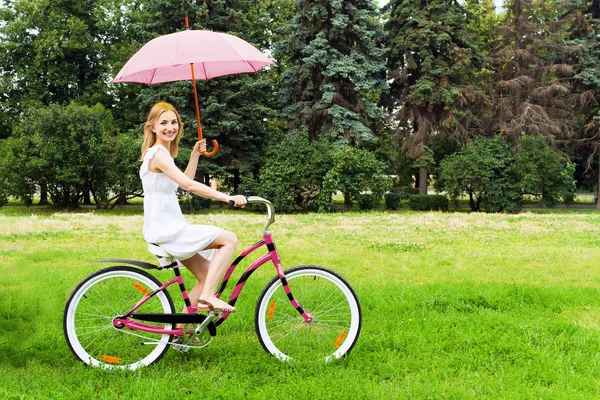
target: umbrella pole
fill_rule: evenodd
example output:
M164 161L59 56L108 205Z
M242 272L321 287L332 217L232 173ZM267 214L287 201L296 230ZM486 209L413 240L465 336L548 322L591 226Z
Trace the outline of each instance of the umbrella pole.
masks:
M198 98L196 84L194 69L193 63L190 63L192 79L193 91L194 95L195 107L198 130L198 140L202 140L203 138L201 124ZM212 152L206 152L202 153L204 156L211 157L217 153L218 149L218 144L216 140L212 140L214 148Z
M192 81L194 97L196 117L198 130L197 129L198 136L198 140L203 140L199 108L199 104L197 92L194 65L193 63L190 63ZM214 148L212 152L204 152L203 155L210 157L217 153L218 149L218 144L216 140L212 140ZM188 16L185 17L186 28L189 29Z

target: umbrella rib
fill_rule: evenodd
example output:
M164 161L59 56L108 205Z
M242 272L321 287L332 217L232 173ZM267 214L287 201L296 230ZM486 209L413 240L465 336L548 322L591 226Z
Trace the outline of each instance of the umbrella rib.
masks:
M154 77L158 68L155 68L153 71L152 77L151 78L149 84L153 84L152 83L154 79Z
M256 74L258 72L249 61L245 60L244 60L253 70Z
M202 62L202 65L204 73L205 80L208 80L209 79L206 69L205 64L206 63Z

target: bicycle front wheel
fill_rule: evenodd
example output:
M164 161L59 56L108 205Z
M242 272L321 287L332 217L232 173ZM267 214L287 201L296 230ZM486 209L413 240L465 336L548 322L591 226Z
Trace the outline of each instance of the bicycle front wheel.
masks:
M353 289L340 275L326 268L315 266L300 266L284 271L290 289L302 308L312 316L313 320L307 323L297 310L291 305L288 295L280 279L276 277L267 284L257 303L255 317L255 325L258 337L265 351L281 360L318 361L329 361L346 355L354 346L359 336L362 322L362 314L358 299Z
M148 365L160 359L168 349L171 335L130 330L124 327L119 329L113 326L113 319L126 313L146 295L159 288L162 284L153 276L136 268L122 266L103 269L89 276L75 288L66 304L63 322L64 335L71 350L78 359L89 365L111 369L134 369ZM160 291L140 307L136 312L145 313L173 313L175 308L167 291ZM154 324L158 328L172 329L172 323L158 323L144 322L148 324Z

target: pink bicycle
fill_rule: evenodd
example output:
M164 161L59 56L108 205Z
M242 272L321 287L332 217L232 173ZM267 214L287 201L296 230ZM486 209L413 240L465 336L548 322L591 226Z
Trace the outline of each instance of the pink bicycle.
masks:
M109 259L96 262L113 262L126 265L112 266L93 273L75 287L66 304L63 321L64 335L71 350L78 359L89 365L111 369L134 369L154 363L162 357L170 346L179 351L186 351L207 346L215 336L217 327L229 317L228 313L198 313L197 307L191 305L180 270L181 264L158 246L150 244L148 249L158 257L159 265L133 260ZM242 259L265 245L268 253L252 263L241 276L227 302L234 306L249 276L262 265L271 260L278 274L266 286L260 295L255 308L255 329L264 351L281 360L328 361L344 356L353 348L360 334L362 319L361 307L353 289L340 275L326 268L310 265L298 266L284 271L269 227L274 221L274 208L270 202L259 197L248 197L248 202L266 204L268 216L262 239L242 252L233 262L225 274L217 295L221 296L233 272ZM167 287L178 285L188 313L177 313ZM164 283L140 268L151 270L173 269L175 277Z

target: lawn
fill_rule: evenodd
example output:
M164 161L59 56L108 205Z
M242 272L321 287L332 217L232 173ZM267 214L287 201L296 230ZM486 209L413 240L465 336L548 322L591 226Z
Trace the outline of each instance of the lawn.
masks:
M218 335L208 348L183 354L170 350L158 364L133 372L108 372L83 366L70 352L61 333L64 304L77 282L101 267L92 259L127 258L153 262L141 235L142 219L140 207L108 211L81 210L67 213L44 208L25 208L11 205L0 210L0 399L170 399L174 397L225 399L269 399L275 396L294 399L385 398L587 399L597 397L600 389L600 213L591 210L544 212L530 210L517 215L465 213L411 212L404 209L394 212L280 215L272 228L285 268L300 264L324 265L342 274L355 288L363 308L363 333L349 357L326 365L282 363L264 353L254 331L253 314L258 294L276 272L266 265L251 277L236 305L240 311L219 328ZM237 233L241 248L255 243L263 230L264 215L259 212L216 209L187 217L192 222L214 224ZM170 271L156 273L160 280L172 277Z

